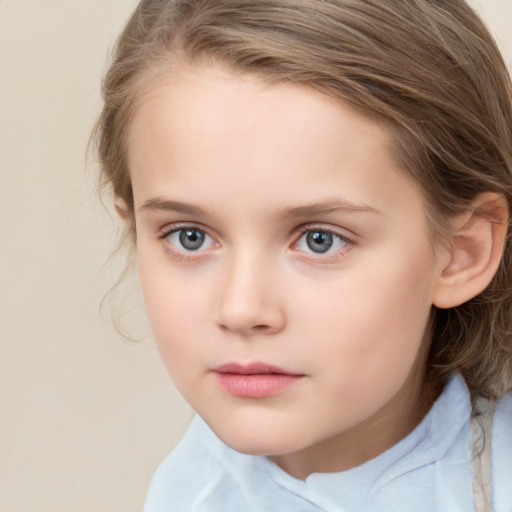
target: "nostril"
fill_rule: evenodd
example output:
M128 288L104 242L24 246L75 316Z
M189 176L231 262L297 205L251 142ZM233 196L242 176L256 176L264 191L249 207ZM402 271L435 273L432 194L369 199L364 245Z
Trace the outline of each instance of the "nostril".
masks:
M261 324L253 327L254 330L260 331L269 329L269 326L267 325Z
M271 328L269 325L261 324L256 325L248 327L241 327L231 326L223 324L221 324L221 328L224 330L234 331L238 331L253 332L253 333L258 332L264 332L270 330Z

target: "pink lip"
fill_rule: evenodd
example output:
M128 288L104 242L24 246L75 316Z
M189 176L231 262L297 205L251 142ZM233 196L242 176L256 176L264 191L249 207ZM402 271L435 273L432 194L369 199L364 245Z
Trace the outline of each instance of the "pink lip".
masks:
M213 369L222 388L230 394L238 397L247 398L263 398L273 396L279 393L299 381L305 375L292 373L277 367L263 363L254 363L246 365L242 365L237 363L228 363Z

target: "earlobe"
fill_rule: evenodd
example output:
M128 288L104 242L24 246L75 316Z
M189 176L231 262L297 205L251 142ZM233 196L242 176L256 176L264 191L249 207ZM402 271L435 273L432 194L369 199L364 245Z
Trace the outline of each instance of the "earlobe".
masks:
M434 290L433 305L439 308L449 308L457 306L471 299L483 291L490 283L499 266L502 255L507 232L508 210L505 198L498 194L489 192L479 194L472 203L470 211L456 218L453 222L454 232L450 242L446 263L442 269Z

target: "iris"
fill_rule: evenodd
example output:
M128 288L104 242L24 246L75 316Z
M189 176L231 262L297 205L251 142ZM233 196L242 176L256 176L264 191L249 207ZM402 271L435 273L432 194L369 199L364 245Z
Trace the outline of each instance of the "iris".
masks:
M308 246L313 252L320 253L324 253L328 251L332 246L334 241L333 239L333 235L330 233L322 231L312 231L307 234L306 238L306 242Z
M187 250L193 251L198 249L204 244L205 238L205 233L202 231L193 228L181 230L179 234L179 239L182 246Z

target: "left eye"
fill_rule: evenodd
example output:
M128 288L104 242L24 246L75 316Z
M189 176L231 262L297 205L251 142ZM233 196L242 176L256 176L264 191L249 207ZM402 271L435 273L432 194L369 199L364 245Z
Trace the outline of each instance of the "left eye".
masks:
M349 243L343 239L340 235L324 230L311 230L304 233L300 238L296 244L297 249L307 252L312 252L318 254L325 254L339 251Z
M173 245L178 250L190 252L207 249L212 246L214 242L212 238L204 231L196 228L191 227L176 230L167 235L167 239L171 245Z

